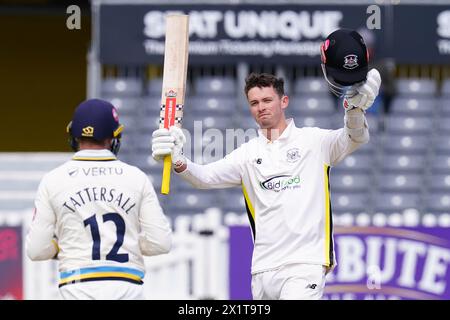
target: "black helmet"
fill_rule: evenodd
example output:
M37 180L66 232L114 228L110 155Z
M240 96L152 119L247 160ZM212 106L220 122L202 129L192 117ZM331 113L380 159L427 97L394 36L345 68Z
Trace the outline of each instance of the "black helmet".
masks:
M106 101L98 99L89 99L78 105L74 113L72 121L67 125L67 131L70 135L70 145L74 151L78 151L78 143L75 138L90 138L99 141L109 138L113 139L111 147L111 151L115 154L119 153L121 133L124 127L119 122L118 114L116 108L110 103Z
M321 52L322 68L325 78L329 85L331 91L338 96L350 95L354 92L353 87L356 84L365 81L368 73L368 64L369 58L367 49L364 40L358 32L350 29L338 29L328 36L321 46Z

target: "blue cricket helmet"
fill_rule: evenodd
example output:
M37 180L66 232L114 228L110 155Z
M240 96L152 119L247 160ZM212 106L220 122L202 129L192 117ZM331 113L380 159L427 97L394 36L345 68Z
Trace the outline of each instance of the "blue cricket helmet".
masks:
M120 139L124 126L120 124L118 114L116 108L110 103L104 100L98 99L88 99L77 106L74 113L72 120L67 127L67 131L70 135L70 143L72 148L76 151L78 150L78 143L75 138L91 138L97 141L101 141L105 139L111 138L113 139L111 151L117 154L120 146Z

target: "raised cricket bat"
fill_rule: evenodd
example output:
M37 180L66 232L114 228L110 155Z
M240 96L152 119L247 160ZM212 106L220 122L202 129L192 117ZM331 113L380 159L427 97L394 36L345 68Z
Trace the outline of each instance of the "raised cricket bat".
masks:
M160 128L169 128L174 125L180 127L182 124L187 73L188 57L189 31L189 15L169 14L166 18L165 49L164 58L163 79L160 118ZM170 188L170 178L172 162L170 156L166 156L164 160L164 164L161 189L161 194L169 194Z

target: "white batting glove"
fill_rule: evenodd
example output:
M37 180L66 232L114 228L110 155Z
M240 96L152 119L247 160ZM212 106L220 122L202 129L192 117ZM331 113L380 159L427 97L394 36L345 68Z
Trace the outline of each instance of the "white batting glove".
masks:
M157 161L163 160L165 156L170 155L173 163L176 168L183 166L186 162L186 158L183 154L183 146L186 141L185 136L180 128L173 126L169 130L164 128L155 130L152 135L152 157Z
M373 103L379 92L381 84L381 77L377 69L371 69L367 75L367 80L361 85L356 89L357 93L351 97L344 98L343 106L346 110L350 110L354 108L359 108L364 111L371 107Z

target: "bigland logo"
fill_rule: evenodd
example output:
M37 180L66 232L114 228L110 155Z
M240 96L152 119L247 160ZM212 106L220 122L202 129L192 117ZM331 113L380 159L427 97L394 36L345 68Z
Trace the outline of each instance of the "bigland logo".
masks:
M259 182L262 189L278 192L283 191L288 189L292 189L299 188L300 186L300 180L299 176L280 175L271 178L263 182Z

